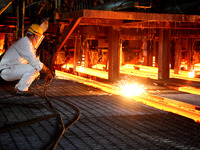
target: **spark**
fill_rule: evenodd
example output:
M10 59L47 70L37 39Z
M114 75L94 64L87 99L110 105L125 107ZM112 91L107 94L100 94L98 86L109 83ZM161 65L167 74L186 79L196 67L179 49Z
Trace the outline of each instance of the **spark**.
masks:
M80 72L84 72L85 70L85 68L81 66L80 65L79 70Z
M137 83L130 83L132 84L128 84L121 86L121 92L124 96L129 97L137 96L142 95L143 92L145 91L143 87Z
M116 91L116 93L130 98L134 96L138 96L142 95L145 91L145 89L144 85L132 80L128 78L127 78L125 79L124 79L118 82L115 86L116 87L118 87Z
M195 71L193 70L192 72L188 72L188 77L190 78L194 78L195 76Z

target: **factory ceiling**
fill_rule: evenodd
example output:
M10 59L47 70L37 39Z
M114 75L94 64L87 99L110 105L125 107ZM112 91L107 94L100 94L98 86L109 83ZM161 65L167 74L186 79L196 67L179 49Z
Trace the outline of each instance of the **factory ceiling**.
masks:
M59 24L66 26L68 26L71 22L73 26L72 20L79 18L82 20L74 20L75 24L77 23L82 26L99 26L103 27L114 26L118 26L124 28L124 29L129 28L136 29L134 28L147 29L157 29L161 28L174 29L179 29L200 30L200 17L199 19L200 11L200 0L134 0L78 0L74 1L64 0L5 0L0 2L0 17L1 21L0 26L0 32L7 32L9 33L14 31L16 27L20 24L22 17L18 16L17 11L17 5L23 7L22 3L25 2L25 13L24 22L25 30L31 23L41 23L42 19L49 18L51 23L55 26ZM54 33L51 35L55 35L57 30L53 29ZM124 33L131 32L124 30ZM91 32L94 29L90 28ZM104 30L103 28L98 30ZM104 33L108 33L105 30Z
M198 0L189 0L191 1L185 0L77 0L75 1L71 0L2 0L4 1L0 1L0 9L4 8L9 2L13 2L12 3L5 11L2 15L15 15L16 13L16 7L18 2L21 3L25 1L26 15L27 16L39 15L43 15L43 17L50 17L51 13L47 14L51 11L56 11L67 12L76 10L87 9L100 10L119 11L140 12L153 13L157 13L178 14L185 14L200 15L200 1ZM56 1L58 2L58 5L55 5ZM34 11L29 12L29 11L34 9Z
M43 19L47 18L51 19L49 20L53 25L53 30L48 32L55 32L51 35L53 36L57 34L56 25L61 25L68 26L71 22L73 26L72 20L75 18L82 18L77 23L82 26L99 26L103 27L114 26L118 26L125 29L127 28L138 29L157 29L161 28L174 29L184 29L195 30L199 31L200 27L200 21L199 17L200 13L200 0L132 0L73 0L31 0L5 0L0 2L0 17L1 21L0 26L0 32L11 33L16 30L16 27L21 28L20 23L22 24L22 16L24 19L23 24L26 29L30 24L35 23L40 24ZM17 6L21 7L24 7L25 11L24 16L21 9L21 14L17 10ZM124 33L126 34L131 32L125 30ZM90 28L90 32L95 29ZM187 31L191 33L197 31ZM26 4L23 6L23 2ZM103 28L98 30L104 30ZM108 33L105 30L104 33Z
M51 43L56 43L52 53L51 58L51 65L55 62L57 55L69 38L74 37L80 34L85 37L99 36L108 37L108 31L111 27L120 32L120 40L141 40L145 39L150 40L159 38L159 29L171 29L171 38L200 38L200 0L120 0L76 0L72 1L68 0L36 0L38 1L30 0L6 0L4 1L0 1L0 17L1 21L0 26L0 32L7 32L11 33L18 28L20 23L26 27L33 23L38 23L39 25L44 18L49 18L50 25L49 29L45 33L47 37L51 37ZM16 10L18 5L20 9ZM56 42L52 38L56 38Z
M142 12L160 13L185 14L193 14L199 15L200 9L200 1L198 0L189 0L191 1L185 0L125 0L121 1L117 0L119 1L113 1L108 3L104 3L101 5L94 7L94 9L102 10L121 11Z
M191 1L185 0L77 0L73 2L74 7L77 6L75 9L90 9L101 10L118 11L122 11L141 12L160 13L164 13L189 14L193 14L199 15L200 13L200 1L198 0L189 0ZM69 5L70 1L62 0L61 1L61 6L60 11L69 11ZM39 0L37 1L40 2Z

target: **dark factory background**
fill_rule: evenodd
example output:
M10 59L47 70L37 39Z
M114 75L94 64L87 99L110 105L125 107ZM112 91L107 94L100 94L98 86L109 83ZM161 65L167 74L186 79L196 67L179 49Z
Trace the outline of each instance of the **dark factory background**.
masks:
M108 0L4 0L0 2L1 13L0 11L0 50L2 54L10 45L25 34L27 28L34 23L41 24L47 17L49 21L49 29L44 33L45 38L37 51L38 55L43 62L53 70L55 69L71 73L75 73L77 65L100 70L107 71L109 75L108 79L114 80L119 78L120 68L127 65L131 66L138 71L139 65L146 66L158 67L158 78L161 79L169 78L169 70L163 63L173 69L173 73L178 74L180 70L191 72L193 69L197 78L198 76L199 67L198 69L200 47L199 36L200 23L198 19L200 12L200 0ZM165 51L169 52L167 59L162 61L159 50L165 43L168 43ZM113 55L108 49L120 49L115 51L121 56L116 60L113 58L119 55ZM143 16L132 18L127 14L131 12L136 15L141 12ZM119 12L119 15L113 15L108 13L111 12ZM161 38L170 37L162 43ZM80 17L84 18L81 21L77 21ZM127 18L122 18L125 13ZM90 13L84 10L92 10ZM160 33L164 33L163 37ZM164 68L163 71L159 68Z
M54 149L81 150L138 150L164 150L183 150L200 149L200 59L200 0L0 0L0 55L7 51L9 56L13 56L8 48L19 39L25 36L27 31L32 24L39 24L44 30L44 38L37 50L37 56L45 65L41 71L41 64L39 63L40 76L29 64L30 70L20 66L19 70L14 64L13 67L17 72L12 73L12 67L7 66L2 60L3 67L0 72L6 72L12 76L19 75L20 70L26 70L27 74L23 75L29 79L36 75L32 85L30 82L9 82L0 79L0 150L9 150L13 149L26 150ZM31 84L30 91L20 91L18 83ZM36 35L29 39L35 47L37 38L42 40L43 36Z

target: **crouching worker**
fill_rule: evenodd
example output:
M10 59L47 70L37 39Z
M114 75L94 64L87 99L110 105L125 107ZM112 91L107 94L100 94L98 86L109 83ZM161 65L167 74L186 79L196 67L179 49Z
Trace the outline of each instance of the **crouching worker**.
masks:
M16 95L30 96L35 95L29 89L30 86L39 74L40 71L45 76L47 81L51 80L53 77L52 73L49 68L46 67L36 56L36 50L40 44L44 37L42 28L38 25L36 24L32 24L28 29L26 36L17 41L12 45L9 48L5 53L2 58L0 64L0 75L3 80L8 81L12 81L19 80L19 81L15 86L15 91Z

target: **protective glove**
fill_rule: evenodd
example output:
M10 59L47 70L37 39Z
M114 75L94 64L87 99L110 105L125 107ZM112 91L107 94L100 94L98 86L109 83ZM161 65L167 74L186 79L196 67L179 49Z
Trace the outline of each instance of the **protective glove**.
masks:
M43 75L41 75L43 79L44 78L48 84L52 79L53 78L53 74L49 68L44 65L43 66L43 67L41 71L39 72Z

